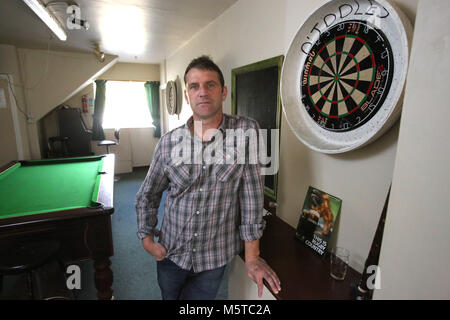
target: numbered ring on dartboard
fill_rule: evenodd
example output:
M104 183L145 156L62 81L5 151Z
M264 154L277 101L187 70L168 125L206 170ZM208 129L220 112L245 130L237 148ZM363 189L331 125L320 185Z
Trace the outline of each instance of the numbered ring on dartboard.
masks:
M355 149L372 142L386 131L399 117L401 110L401 98L406 77L412 28L409 22L401 12L385 1L354 0L350 1L330 1L314 12L299 29L287 53L282 72L281 92L284 113L289 124L296 135L304 144L316 151L327 153L340 153Z

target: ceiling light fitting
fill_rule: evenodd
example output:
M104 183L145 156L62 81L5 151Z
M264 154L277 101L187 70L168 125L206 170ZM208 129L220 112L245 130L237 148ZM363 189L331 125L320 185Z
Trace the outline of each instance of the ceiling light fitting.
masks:
M99 62L104 62L105 60L105 54L104 52L100 50L99 44L96 44L96 46L93 51L94 55L95 55Z
M61 41L66 41L67 37L66 33L59 22L53 14L49 12L43 4L38 0L23 0L35 13L50 29Z

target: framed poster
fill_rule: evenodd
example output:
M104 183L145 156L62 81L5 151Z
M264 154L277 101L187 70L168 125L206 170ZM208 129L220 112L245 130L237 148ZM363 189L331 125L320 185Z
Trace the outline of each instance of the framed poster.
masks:
M295 236L298 239L317 253L322 256L325 252L334 227L334 224L341 208L342 200L325 192L310 186L309 187L304 202Z
M279 154L279 146L281 119L281 108L280 85L281 72L284 56L279 56L265 60L237 68L232 70L232 114L239 115L244 115L254 119L259 123L261 129L266 129L267 135L265 143L267 152L267 157L276 160L265 164L266 168L274 168L273 174L264 175L264 194L272 200L276 202L277 194L277 179L278 163L272 162L278 162ZM275 146L271 146L275 140ZM267 170L269 174L273 171Z

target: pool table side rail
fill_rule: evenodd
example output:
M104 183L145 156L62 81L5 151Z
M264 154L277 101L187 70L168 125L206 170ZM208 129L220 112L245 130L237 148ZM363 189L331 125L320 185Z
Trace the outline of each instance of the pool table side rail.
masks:
M6 171L18 163L20 162L16 160L14 161L12 161L0 167L0 174L4 173Z

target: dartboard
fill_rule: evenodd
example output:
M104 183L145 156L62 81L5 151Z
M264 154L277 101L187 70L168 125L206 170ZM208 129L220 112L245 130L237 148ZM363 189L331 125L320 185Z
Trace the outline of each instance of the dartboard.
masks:
M408 63L412 28L407 18L400 11L385 0L332 0L318 9L301 25L288 50L283 67L281 81L281 95L285 117L289 125L297 137L307 146L316 151L327 153L339 153L356 149L373 141L382 135L399 118L401 110L401 98L403 93Z
M393 65L392 50L384 34L362 21L350 21L339 24L328 30L319 38L310 51L308 61L304 66L301 90L303 97L302 101L308 113L317 124L330 131L345 131L352 130L368 121L381 107L392 82Z

